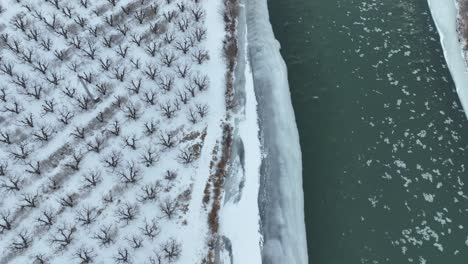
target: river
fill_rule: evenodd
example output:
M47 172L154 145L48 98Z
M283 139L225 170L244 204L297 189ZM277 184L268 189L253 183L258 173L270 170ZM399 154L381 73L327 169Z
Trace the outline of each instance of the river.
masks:
M274 31L282 46L282 54L287 63L291 93L300 135L302 151L306 222L309 262L314 264L401 263L465 263L468 258L468 209L467 170L468 124L443 57L438 35L425 0L269 0L269 8Z

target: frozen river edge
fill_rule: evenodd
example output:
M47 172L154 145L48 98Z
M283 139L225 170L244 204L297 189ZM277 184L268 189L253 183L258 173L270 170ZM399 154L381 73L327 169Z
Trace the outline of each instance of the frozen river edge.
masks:
M438 0L428 0L428 2L431 12L433 18L440 36L440 39L446 61L455 84L458 95L466 114L468 109L468 73L457 31L457 7L456 0L448 0L444 1Z
M252 69L254 89L258 105L257 107L263 158L260 169L260 187L258 200L261 222L261 232L263 236L262 263L273 264L279 263L299 264L308 263L308 259L304 215L304 206L302 180L302 165L298 131L292 105L288 82L286 65L280 53L280 46L274 36L269 19L267 0L246 0L245 2L248 49L248 56ZM244 27L241 20L239 27Z

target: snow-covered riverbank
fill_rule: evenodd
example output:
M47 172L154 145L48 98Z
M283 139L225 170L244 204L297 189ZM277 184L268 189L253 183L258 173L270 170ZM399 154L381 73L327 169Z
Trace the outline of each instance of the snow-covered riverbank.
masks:
M258 114L263 156L260 172L260 188L258 200L261 220L261 229L263 237L262 263L308 263L304 214L301 154L297 128L289 90L286 65L279 52L279 45L274 36L270 22L266 0L248 0L245 2L246 8L246 14L248 50L248 56L252 67L254 89L258 105Z
M443 1L439 0L428 0L428 1L432 15L440 36L445 58L455 84L458 95L465 111L465 113L468 109L468 76L467 67L463 56L462 47L459 41L459 36L457 32L457 9L456 0L447 0Z

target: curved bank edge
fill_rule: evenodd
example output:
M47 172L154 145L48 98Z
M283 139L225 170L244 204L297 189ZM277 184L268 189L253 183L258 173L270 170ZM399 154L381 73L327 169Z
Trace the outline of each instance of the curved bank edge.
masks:
M262 262L268 264L304 264L308 262L304 213L302 178L302 163L298 132L291 100L288 82L286 65L279 52L280 46L276 40L269 19L267 0L245 0L246 13L248 52L253 74L254 88L258 104L258 114L261 136L263 157L261 166L260 187L258 200L261 219L261 229L263 237Z
M457 31L457 9L455 0L428 0L429 7L434 21L440 36L440 41L444 52L444 56L455 84L458 95L468 118L468 76L467 67L462 52L462 48L459 42L459 37Z

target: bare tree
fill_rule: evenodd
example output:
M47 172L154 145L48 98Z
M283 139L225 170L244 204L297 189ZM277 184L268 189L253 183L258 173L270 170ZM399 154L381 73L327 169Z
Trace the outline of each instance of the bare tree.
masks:
M27 163L28 167L30 167L25 171L32 174L41 175L41 171L40 162L38 161L37 160L34 164L32 161L28 162Z
M182 32L186 32L189 27L190 23L189 19L187 17L183 17L181 18L177 21L177 25L180 31Z
M166 32L163 37L164 40L166 44L170 44L175 40L175 36L173 32Z
M63 207L69 207L71 208L75 206L76 202L77 195L75 194L66 194L66 195L59 198L58 201Z
M197 88L196 88L195 84L192 83L194 82L188 82L190 83L186 83L185 88L186 91L189 92L192 97L195 97L196 94L195 93Z
M27 143L20 142L22 143L17 144L10 152L11 155L14 159L19 160L25 160L29 157L30 151L26 144Z
M130 244L133 249L137 249L142 247L143 245L143 238L140 238L142 237L136 235L132 235L132 236L126 238L126 239Z
M63 7L61 10L62 12L67 18L72 19L73 11L73 9L71 7L67 6Z
M143 24L143 20L144 21L146 17L146 13L145 10L137 10L134 15L134 17L138 20L139 24Z
M75 150L72 154L71 160L65 164L65 166L75 171L78 171L80 168L80 164L83 158L83 154L81 152L77 152Z
M39 199L38 194L37 194L26 193L22 195L21 202L21 207L22 209L27 208L34 208L38 205L38 201Z
M110 89L111 89L111 85L109 83L105 82L101 83L99 83L95 85L97 89L98 92L103 96L107 95Z
M191 69L189 64L184 63L182 64L177 64L176 67L176 72L178 77L181 78L186 78L189 74Z
M124 137L124 142L125 146L126 146L134 150L136 150L137 147L136 146L137 139L135 134L130 134L132 135L128 135Z
M0 188L4 189L7 192L13 192L20 191L20 185L21 179L17 176L8 176L4 178L3 178L1 182L0 183Z
M14 16L11 21L12 25L23 32L27 32L26 31L28 24L28 23L25 18L26 16L25 14L21 13Z
M169 68L173 65L173 63L177 60L175 54L170 51L166 50L165 50L161 52L161 63L165 66Z
M114 123L113 121L111 125L107 130L108 132L117 137L118 136L120 135L121 127L120 129L120 124L118 120L114 120Z
M193 147L187 147L180 150L178 155L177 158L179 162L186 165L191 163L198 158L199 154L199 153L196 152Z
M158 72L158 69L156 68L157 67L151 64L147 64L149 65L146 65L146 68L144 72L149 79L151 80L155 80L156 76Z
M161 89L166 92L167 92L171 91L174 85L175 81L174 77L171 75L164 75L158 79L158 84Z
M139 47L140 47L142 42L144 39L144 37L140 35L132 34L131 35L131 39L130 41L135 44Z
M76 138L80 139L84 139L85 137L85 128L75 127L73 132L70 134Z
M156 219L153 219L150 221L145 220L144 226L139 229L141 230L143 235L148 237L148 238L152 240L157 236L159 235L161 230L157 223Z
M125 109L126 117L129 119L136 120L139 118L140 114L140 109L136 105L131 102L128 102Z
M93 140L88 142L87 144L88 148L89 151L93 151L99 154L102 149L104 143L104 139L100 137L94 137L94 139Z
M82 224L80 225L89 225L95 221L98 215L97 209L92 207L86 206L84 207L83 207L77 212L76 216L76 220Z
M132 93L136 94L139 94L142 84L142 79L140 78L136 80L132 80L131 82L131 86L128 88Z
M6 88L2 87L1 89L0 87L0 101L3 101L5 104L7 101L7 99Z
M84 29L87 23L87 19L78 15L74 18L75 23L81 27L83 29Z
M68 125L70 121L74 116L74 113L66 108L61 108L63 109L59 110L59 115L58 120L64 124L64 125Z
M110 48L112 48L114 40L114 39L113 35L111 35L107 37L105 35L102 40L102 41L105 47Z
M134 162L128 162L126 166L123 170L118 173L120 175L121 179L122 182L126 184L135 184L140 179L141 173L140 168L137 167Z
M120 163L121 157L122 157L121 153L120 153L116 151L113 151L103 159L103 161L106 167L111 168L113 171Z
M0 213L0 234L4 233L4 232L12 229L13 219L12 215L10 211L3 211L1 212Z
M166 11L163 15L167 22L170 23L171 23L174 18L175 18L177 14L176 11L172 10L168 11Z
M19 232L13 240L11 244L11 248L15 251L22 251L30 247L31 243L32 243L32 239L29 233L25 230L24 230L20 232Z
M114 257L114 260L119 264L127 264L131 262L130 254L127 248L119 248L117 253Z
M177 261L179 258L182 251L182 247L180 243L178 242L173 238L171 238L165 243L161 246L162 250L164 253L164 258L171 263Z
M195 61L199 64L201 65L204 62L209 60L210 59L208 51L203 49L196 49L196 51L192 52L192 56Z
M94 234L93 238L96 239L101 246L107 246L114 242L115 233L116 233L114 229L113 229L111 225L106 225L108 226L102 226L100 227L98 232Z
M170 100L169 100L164 103L159 104L159 109L166 118L170 119L175 116L175 115L178 110L176 104L171 102Z
M43 89L42 85L37 85L37 84L33 86L33 88L26 91L26 95L30 96L37 100L40 100Z
M70 86L65 86L63 90L62 91L66 96L70 98L74 98L76 91L76 89L72 88L68 87Z
M12 113L17 114L17 115L21 113L22 109L19 102L15 100L10 104L8 105L4 105L3 112L8 112Z
M123 58L126 58L127 54L128 54L129 46L125 46L119 45L117 50L116 51L117 54Z
M192 77L192 81L196 86L199 90L199 91L203 91L207 89L209 86L209 79L207 75L203 75L199 73Z
M199 119L196 109L195 109L192 107L190 107L187 112L187 116L189 121L193 124L196 124L199 120Z
M65 60L67 53L66 55L65 51L61 50L55 50L54 53L54 55L58 60L63 62Z
M24 116L24 118L20 119L19 122L24 125L29 127L34 128L34 119L32 113L31 113L28 115Z
M173 148L176 144L176 135L175 131L166 131L160 133L158 139L159 137L159 144L163 146L168 149Z
M95 187L102 181L102 177L101 177L99 172L93 171L91 171L83 175L83 178L85 183L85 187L88 188Z
M63 224L62 226L57 229L56 234L52 236L51 241L53 244L57 245L59 250L62 250L66 248L70 245L74 238L74 234L77 230L76 227Z
M207 104L196 104L197 111L200 117L200 118L204 118L208 113L208 110L209 108Z
M86 9L88 8L89 4L89 0L80 0L80 5Z
M117 3L117 0L106 0L111 4L113 4L111 5L115 7Z
M86 264L93 263L94 257L95 257L93 249L88 248L84 247L81 247L77 249L74 254L74 257L79 260L80 264Z
M33 133L33 136L36 140L45 142L49 141L53 133L53 131L47 127L45 126L41 126L40 128Z
M78 104L78 107L84 111L90 110L89 109L91 103L91 99L87 96L80 96L82 97L77 97L76 100Z
M135 219L137 212L138 214L138 209L136 205L128 203L124 203L124 204L120 206L117 210L116 214L120 221L124 222L127 224L133 220Z
M52 43L51 39L49 38L45 39L41 39L40 44L42 48L46 51L51 51Z
M169 181L172 181L176 179L177 177L177 172L173 170L166 170L165 175L164 173L164 178Z
M178 210L179 205L177 200L176 199L172 199L168 197L166 197L163 201L159 203L159 207L160 209L163 213L165 218L171 219L174 217Z
M124 82L126 73L126 68L124 67L120 67L118 68L114 68L114 78L120 81L120 82Z
M8 167L8 163L5 161L1 162L0 163L0 176L5 176L7 175Z
M99 59L100 65L103 70L108 71L109 71L109 70L112 65L112 63L110 59L106 58L106 60L105 61L101 59Z
M82 80L89 84L92 84L93 80L93 73L91 72L83 72L82 74L78 74L77 77Z
M148 136L153 135L156 130L156 122L154 120L150 120L150 121L145 122L144 127L145 125L145 134Z
M12 144L11 138L10 137L10 133L7 131L0 131L0 142L4 143L9 145Z
M155 41L151 41L150 43L145 46L145 49L146 53L152 57L155 57L156 53L160 47L160 45Z
M45 100L43 105L42 103L42 108L44 113L54 113L55 111L56 101L55 103L54 99L50 99L52 100Z
M191 13L196 22L200 22L200 21L205 15L205 14L204 10L200 7L193 7L195 8L191 9Z
M145 149L144 153L141 156L142 160L146 167L149 167L153 165L157 161L159 157L157 156L156 151L153 147L149 146L148 145Z
M95 44L89 41L88 40L87 46L82 49L86 56L90 58L91 60L95 60L96 56L97 48Z
M12 77L14 76L13 69L13 65L10 63L8 63L0 61L0 72L1 72L8 75Z
M51 227L55 222L56 215L49 209L45 209L47 210L42 210L40 214L36 219L40 226L47 227Z
M161 188L161 186L159 182L158 182L151 184L147 184L141 187L141 192L142 194L140 195L138 200L141 202L147 201L151 201L156 200Z
M140 68L140 59L132 59L134 58L130 59L131 64L135 67L135 69L139 70Z
M194 38L199 42L204 41L202 40L206 39L206 29L201 27L196 27L192 34L193 34Z
M145 90L143 94L143 99L147 104L151 105L155 105L156 103L156 92L152 89L148 89L150 90Z

